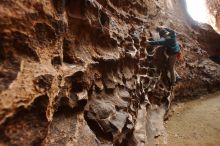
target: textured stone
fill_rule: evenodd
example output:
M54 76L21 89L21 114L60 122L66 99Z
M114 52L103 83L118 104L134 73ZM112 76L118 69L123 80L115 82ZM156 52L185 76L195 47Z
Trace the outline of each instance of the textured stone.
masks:
M219 87L220 79L220 70L218 66L207 59L208 55L218 54L219 36L210 26L201 26L190 19L186 12L184 1L166 0L157 1L151 0L60 0L35 0L31 1L19 0L1 0L0 5L0 137L0 145L102 145L141 145L166 144L166 133L163 126L163 119L168 110L176 92L177 97L191 97L198 94L202 91L206 92L215 87ZM177 63L177 70L183 78L182 82L173 89L170 85L166 67L167 62L163 47L155 48L144 45L147 39L158 38L155 30L158 25L165 25L177 30L177 36L182 47L182 51L185 56L183 61ZM197 89L194 94L191 89Z

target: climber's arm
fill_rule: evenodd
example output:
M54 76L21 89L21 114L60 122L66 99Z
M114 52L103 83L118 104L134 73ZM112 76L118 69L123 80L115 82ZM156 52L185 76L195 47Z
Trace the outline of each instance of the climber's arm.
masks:
M170 33L170 36L175 36L176 38L176 32L173 30L169 28L163 28L166 30Z
M156 46L161 45L165 45L166 40L164 39L158 39L160 40L152 41L147 41L149 45Z

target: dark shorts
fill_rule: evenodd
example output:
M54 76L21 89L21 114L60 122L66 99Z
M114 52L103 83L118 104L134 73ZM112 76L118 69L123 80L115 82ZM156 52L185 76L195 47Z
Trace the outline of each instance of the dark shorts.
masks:
M168 55L175 55L179 53L180 52L174 52L167 49L166 52Z

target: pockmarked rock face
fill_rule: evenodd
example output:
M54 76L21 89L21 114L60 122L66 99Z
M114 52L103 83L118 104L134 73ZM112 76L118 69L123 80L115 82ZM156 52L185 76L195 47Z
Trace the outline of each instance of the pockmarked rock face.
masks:
M210 13L212 16L211 20L215 27L219 34L220 32L220 8L219 10L220 5L220 1L218 0L208 0L206 1L207 3L208 9Z
M59 0L34 0L30 1L22 0L2 0L0 4L0 145L133 145L143 145L166 144L166 132L163 125L163 120L166 115L174 96L174 90L180 98L180 92L183 97L190 96L192 86L206 91L219 86L220 69L214 63L207 59L207 53L213 53L218 52L212 46L218 46L215 40L220 38L216 35L207 39L198 38L209 32L213 32L196 25L188 19L183 3L175 0L166 1L142 0ZM145 45L146 39L155 39L159 37L155 30L158 25L165 25L176 30L179 43L182 47L182 51L185 55L184 60L177 63L177 70L183 78L183 82L179 84L173 89L170 85L167 70L167 60L163 47L155 48ZM199 42L206 43L199 46Z

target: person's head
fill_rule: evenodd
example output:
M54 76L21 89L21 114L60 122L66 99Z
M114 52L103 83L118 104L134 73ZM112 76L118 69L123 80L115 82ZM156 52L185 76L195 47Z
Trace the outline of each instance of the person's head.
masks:
M163 28L162 27L159 31L159 33L160 37L164 37L164 38L168 37L170 33L165 29Z

